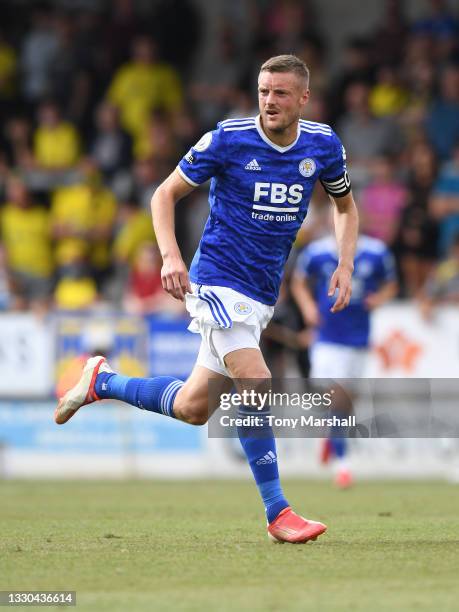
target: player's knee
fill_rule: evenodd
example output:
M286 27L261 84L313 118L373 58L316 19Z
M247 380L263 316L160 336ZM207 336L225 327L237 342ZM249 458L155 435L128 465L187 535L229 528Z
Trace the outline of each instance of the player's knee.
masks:
M187 411L184 416L186 418L182 419L187 423L196 426L201 426L206 424L208 420L208 411L206 410L205 412L199 411Z
M254 391L257 395L268 393L271 388L271 373L266 369L254 369L254 370L247 372L243 377L239 378L237 386L241 389L249 392Z
M271 374L268 369L264 371L260 370L255 371L253 376L249 377L244 383L243 386L246 390L250 391L254 391L257 395L261 395L265 394L269 392L271 388Z
M235 382L236 386L240 392L254 392L257 394L266 394L271 388L271 373L265 364L245 364L245 366L236 365L231 371L231 375Z

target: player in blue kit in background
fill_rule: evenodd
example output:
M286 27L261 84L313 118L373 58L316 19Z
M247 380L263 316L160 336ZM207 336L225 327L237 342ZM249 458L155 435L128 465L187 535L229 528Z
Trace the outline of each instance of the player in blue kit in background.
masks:
M316 329L316 336L310 352L311 367L310 378L357 379L365 376L365 365L369 347L370 319L371 311L396 296L398 288L396 279L395 264L392 254L382 241L361 234L357 242L352 283L352 296L348 307L339 313L330 313L332 299L328 293L329 281L338 261L338 251L334 237L330 236L311 242L299 255L291 284L292 294L302 314L305 325ZM339 487L346 488L352 484L352 476L347 463L347 439L331 429L329 438L323 442L322 462L326 462L333 457L336 469L335 482ZM341 395L341 413L349 410L349 394ZM340 380L340 386L345 387L345 382Z
M105 398L119 399L138 407L197 425L206 423L213 410L218 407L220 393L229 391L235 385L239 393L269 391L271 375L259 347L260 334L270 320L277 299L284 266L299 228L304 220L315 183L319 179L334 201L335 229L340 258L330 280L330 295L339 290L331 311L338 312L347 306L350 298L354 254L358 228L358 217L346 169L344 150L338 138L329 126L300 119L309 97L309 72L304 63L296 57L287 55L271 58L261 67L258 84L259 116L224 121L200 139L183 158L176 169L157 189L152 199L153 224L163 261L162 280L164 289L177 299L184 300L192 319L190 330L201 335L202 341L195 368L186 382L163 376L151 379L129 378L115 374L102 356L88 359L79 383L60 400L54 416L58 424L65 423L81 406ZM325 524L305 519L292 511L280 485L275 440L267 419L262 419L262 428L238 427L238 434L265 507L269 536L276 541L305 542L316 538L326 530ZM209 198L210 213L189 273L183 261L174 231L175 205L182 198L211 178ZM246 406L240 412L241 416L252 413L256 406Z

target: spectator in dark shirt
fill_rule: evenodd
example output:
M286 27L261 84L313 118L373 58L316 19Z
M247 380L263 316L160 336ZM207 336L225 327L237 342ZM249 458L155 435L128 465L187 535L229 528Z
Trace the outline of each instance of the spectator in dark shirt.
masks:
M129 134L121 128L119 120L119 113L117 108L113 105L107 102L102 102L99 106L96 113L96 129L91 143L89 149L89 153L101 171L106 183L110 183L120 171L129 169L132 162L132 140Z

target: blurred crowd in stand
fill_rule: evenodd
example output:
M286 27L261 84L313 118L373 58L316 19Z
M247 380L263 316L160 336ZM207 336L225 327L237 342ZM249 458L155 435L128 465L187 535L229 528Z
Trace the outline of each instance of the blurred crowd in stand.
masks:
M408 22L402 0L381 0L386 9L377 29L347 41L336 66L329 60L329 47L313 0L233 0L224 6L211 52L201 43L208 38L207 5L189 0L62 2L13 2L2 2L0 26L0 304L1 310L83 310L107 304L134 313L180 313L182 305L168 297L161 288L159 259L148 206L153 191L200 136L224 118L256 115L256 80L260 63L271 55L292 51L305 60L311 71L311 99L304 118L331 124L344 143L355 196L360 209L363 231L386 242L395 254L400 277L400 298L420 298L427 304L458 300L459 170L459 16L451 13L445 1L430 0L424 18ZM207 211L207 187L202 187L180 204L177 213L177 235L187 263L193 255ZM295 249L328 232L329 200L318 184L307 220L298 238ZM278 309L280 320L295 321L284 291ZM273 343L279 340L273 327Z

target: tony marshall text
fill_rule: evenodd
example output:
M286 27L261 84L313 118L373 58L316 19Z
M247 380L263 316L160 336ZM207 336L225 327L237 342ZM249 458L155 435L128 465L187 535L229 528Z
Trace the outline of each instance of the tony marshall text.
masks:
M300 417L277 417L274 415L267 415L263 416L255 415L250 415L242 417L231 417L227 415L220 416L220 424L224 427L262 427L267 421L270 426L282 427L286 427L294 429L298 427L356 427L356 415L350 415L345 418L340 418L335 415L321 418L310 415L303 415Z

